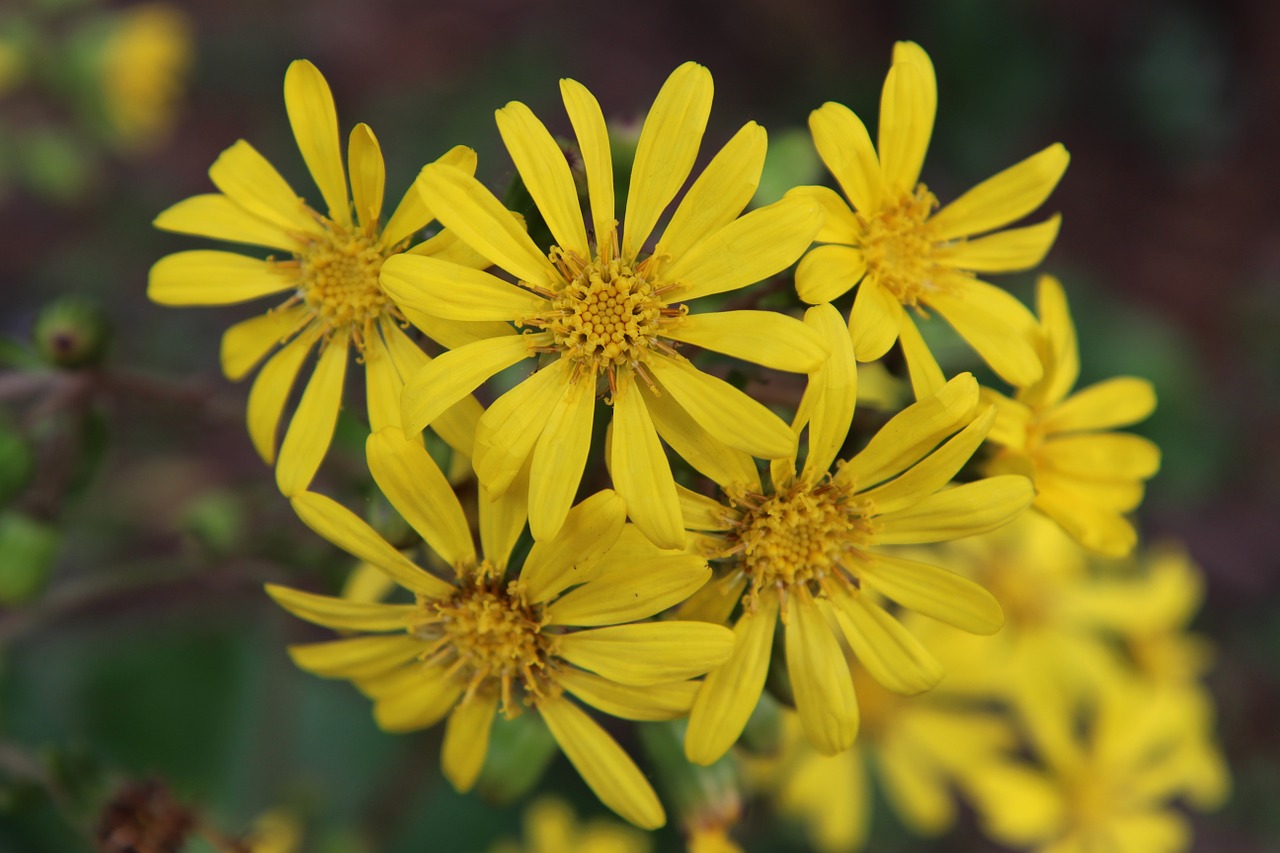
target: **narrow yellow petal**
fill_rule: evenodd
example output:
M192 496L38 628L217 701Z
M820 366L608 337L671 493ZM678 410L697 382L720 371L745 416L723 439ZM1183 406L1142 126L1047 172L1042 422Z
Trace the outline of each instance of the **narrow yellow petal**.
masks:
M900 476L877 487L860 493L860 497L873 502L878 513L885 514L907 507L921 499L935 493L948 483L969 460L988 434L995 419L995 409L989 406L961 431Z
M618 540L622 532L626 515L625 503L615 492L604 490L589 497L572 508L555 538L535 542L526 559L520 575L526 601L533 605L552 599L566 588L589 580L596 576L600 559Z
M349 137L348 156L348 167L350 174L352 197L359 225L369 233L373 233L380 220L385 193L385 162L377 139L368 124L360 123L354 127Z
M599 102L585 87L573 79L561 78L560 91L576 137L586 176L594 231L597 242L613 231L615 217L615 196L612 157L607 126Z
M372 564L361 561L349 572L343 584L340 595L344 599L355 602L380 602L387 598L395 589L397 585L377 567Z
M251 386L247 406L247 426L253 446L268 465L274 463L279 422L293 386L303 363L312 347L320 337L321 329L313 327L288 343L267 361Z
M756 193L763 168L767 145L767 132L753 121L741 128L715 156L682 199L657 244L656 254L678 258L731 222L740 214Z
M759 474L750 455L730 447L711 434L693 417L667 394L657 393L642 384L638 384L656 429L664 442L698 471L723 487L733 484L754 485L758 491L760 483Z
M1065 432L1079 430L1100 430L1130 425L1146 418L1154 411L1156 404L1155 389L1148 380L1134 377L1117 377L1092 385L1071 396L1052 410L1042 422L1042 427L1048 432Z
M801 196L789 196L767 206L756 209L734 220L699 243L682 256L675 258L664 274L669 280L680 281L686 286L679 296L686 301L713 294L735 290L771 277L795 263L810 245L822 222L822 211L812 201Z
M906 825L922 835L938 836L954 823L956 808L947 780L931 764L921 760L905 739L890 739L881 749L882 757L878 763L886 797L895 813L901 815Z
M559 637L558 654L565 660L621 684L642 686L682 680L702 675L728 658L734 646L734 635L727 628L701 621L662 621L609 626L567 634Z
M295 665L304 670L320 676L334 678L363 678L382 674L415 658L427 648L423 640L406 634L391 634L359 637L326 642L289 646L288 652Z
M1004 623L1003 611L996 599L983 587L951 571L925 563L872 552L857 565L857 574L868 586L905 607L972 633L985 635L995 633Z
M402 431L392 426L369 436L366 446L369 469L379 488L397 511L422 537L433 551L449 565L470 564L477 558L465 514L449 483L421 442L408 440Z
M291 502L302 521L319 535L356 558L377 566L406 589L432 599L442 598L451 595L454 589L451 584L425 572L387 542L366 523L349 510L326 496L310 492L304 492L293 497Z
M1061 215L1057 214L1043 222L1030 226L1003 230L987 236L960 242L934 250L933 257L936 263L949 267L977 272L1010 272L1028 269L1039 265L1055 241L1061 224Z
M379 322L379 329L366 340L363 356L365 371L365 393L370 430L374 432L393 426L398 430L401 424L400 399L404 384L384 341L382 333L385 327Z
M410 434L419 432L454 404L468 395L487 379L502 370L528 357L528 343L522 336L514 334L478 341L442 354L421 368L406 384L402 398L402 414L404 430Z
M521 178L559 246L584 258L590 257L589 246L574 181L563 151L546 128L525 104L514 101L494 113L499 132Z
M797 292L801 299L812 305L827 303L841 296L863 280L866 269L865 259L861 251L853 246L841 245L817 246L804 256L797 267L795 277Z
M329 218L343 225L351 225L350 206L340 150L336 110L329 86L317 68L307 60L295 60L286 72L284 91L286 107L292 129L303 158L327 205Z
M566 668L557 677L558 683L586 703L613 716L629 720L646 721L672 720L687 716L701 682L683 681L640 687L621 685L582 670Z
M1025 477L1006 475L985 479L944 490L905 509L879 517L881 526L876 535L876 541L881 544L913 544L942 541L984 533L1004 525L1030 504L1034 496L1034 488Z
M342 630L385 632L404 631L418 608L414 605L409 605L355 602L329 596L318 595L268 583L265 590L279 605L297 617L321 626Z
M392 426L401 427L403 422L401 402L404 387L431 359L404 332L392 318L384 316L379 324L382 342L395 374L393 397L394 407ZM454 450L469 457L472 453L478 422L484 410L473 396L465 396L433 420L432 427Z
M937 230L937 238L942 241L984 233L1016 221L1039 207L1058 184L1069 162L1069 154L1059 142L1050 146L979 184L940 210L930 221Z
M209 170L210 178L217 188L241 208L276 225L287 232L301 232L307 234L319 234L322 229L312 213L279 173L263 156L246 141L239 140L221 153Z
M924 340L909 312L903 312L899 332L899 341L908 370L914 396L918 400L923 400L939 392L947 381L939 365Z
M737 513L713 499L694 492L677 484L676 488L684 525L693 530L722 531L730 529Z
M271 310L266 313L235 324L224 333L221 343L220 358L224 374L229 380L238 381L246 375L274 348L284 344L290 334L302 327L303 319L307 313L307 307L299 305L283 310Z
M796 703L806 737L818 752L824 755L835 755L849 748L857 735L859 724L859 711L847 662L823 614L805 586L799 585L787 599L787 619L784 626L787 668Z
M638 256L662 213L685 182L694 164L711 109L713 86L711 75L705 67L687 61L672 73L661 88L643 125L635 154L626 206L622 251L623 257L634 258Z
M865 125L853 112L842 104L828 102L809 115L809 127L819 155L856 209L864 213L872 213L879 208L883 191L880 163Z
M849 319L849 331L857 360L863 362L875 361L884 356L898 338L904 319L904 310L899 300L876 280L864 280L857 293Z
M788 426L764 406L725 381L702 372L685 360L666 357L656 357L648 360L647 365L661 384L680 407L718 439L733 448L764 458L777 458L792 455L796 449L796 438Z
M441 755L442 769L446 777L457 791L464 793L472 788L481 771L488 748L489 738L500 697L496 692L491 695L480 693L462 701L451 712L446 722Z
M613 402L613 427L610 470L615 487L627 504L629 514L636 525L652 542L663 548L682 548L685 540L675 482L665 453L645 402L630 373L624 372L619 375L618 387Z
M400 309L408 321L430 338L448 349L457 349L468 344L499 337L511 336L516 333L510 323L499 321L449 321L417 310L405 305L399 305Z
M415 664L407 668L396 689L387 691L384 695L375 695L374 716L379 728L389 732L408 732L430 727L439 722L454 706L462 692L462 686L448 676L443 667L427 667ZM367 683L362 682L359 687L370 694L382 693L376 687L370 690Z
M710 765L723 756L738 738L759 701L768 670L779 607L777 597L765 594L759 597L756 609L745 612L734 627L735 642L732 654L726 662L708 674L696 698L689 719L685 740L685 756L695 764Z
M1045 442L1037 457L1047 467L1061 473L1085 477L1120 479L1146 479L1158 472L1161 460L1160 449L1146 438L1125 433L1103 433L1056 436Z
M1141 504L1145 491L1144 484L1138 480L1091 478L1062 474L1052 470L1042 468L1034 472L1037 491L1037 499L1047 493L1063 490L1072 494L1073 498L1084 504L1100 510L1124 513L1134 510Z
M297 284L296 278L283 273L268 262L234 253L212 250L191 250L167 255L153 265L149 274L147 295L151 300L160 304L176 306L195 305L223 305L247 301L293 289Z
M996 418L987 439L991 443L1021 451L1025 449L1028 425L1032 415L1030 409L1025 405L988 388L982 388L980 392L980 405L992 405L996 411Z
M977 280L963 280L963 286L953 293L943 292L932 295L929 303L978 353L1000 377L1016 387L1028 387L1042 376L1043 368L1035 347L1037 336L1035 321L1029 310L1013 296L1005 291Z
M478 426L473 458L473 466L479 479L494 496L504 493L526 464L555 407L563 397L567 385L568 363L566 359L559 359L538 370L497 399L484 413Z
M709 622L713 624L727 624L746 587L748 578L742 572L734 572L707 583L701 588L676 611L676 617L683 620Z
M941 665L906 628L881 607L869 601L857 591L833 599L833 609L840 627L849 646L872 677L887 689L903 694L912 695L931 689L941 681L945 673Z
M643 774L620 746L584 712L567 699L557 698L541 702L537 709L566 756L601 802L625 819L644 829L657 829L666 823L665 813L655 793Z
M419 187L421 173L404 196L382 231L379 246L386 248L395 247L425 227L434 217L426 204ZM465 146L455 146L435 161L455 168L467 175L474 175L477 163L476 152Z
M815 371L828 357L827 347L819 336L797 319L775 311L735 310L687 315L680 324L663 333L668 337L778 370L800 373Z
M336 425L347 366L347 338L335 335L321 345L320 356L292 418L282 443L276 469L276 484L287 498L308 488L328 450Z
M505 568L513 550L527 522L529 465L526 465L516 479L503 494L495 496L480 482L479 487L479 534L484 556L499 569Z
M831 352L830 358L816 374L811 377L801 404L809 425L809 452L804 465L803 475L811 482L816 482L827 473L847 438L857 400L857 371L852 343L844 322L838 311L828 304L811 307L806 313L805 321L822 339Z
M712 576L705 559L697 556L668 556L634 564L631 571L614 571L591 580L547 605L544 613L547 624L587 627L614 625L644 619L657 614L687 599Z
M264 246L294 252L300 248L300 243L276 222L267 220L247 210L226 196L218 193L193 196L174 205L162 212L153 222L154 226L163 230L221 240Z
M547 305L546 300L483 271L475 270L429 256L402 253L389 258L383 263L379 276L380 285L396 303L448 320L465 321L511 321L531 315Z
M530 474L529 511L530 530L535 539L546 539L555 535L564 521L580 484L590 446L595 406L595 376L586 376L567 383L559 400L552 410L533 451Z
M926 66L917 61L915 57L895 55L895 60L887 76L882 90L878 145L885 195L892 198L905 195L913 191L918 180L932 133L936 107L936 85L931 64Z
M1018 399L1030 406L1045 409L1063 400L1077 382L1079 368L1077 338L1064 290L1058 280L1051 276L1040 276L1037 285L1037 308L1040 319L1045 376L1033 387L1019 390Z
M836 192L828 187L818 186L801 186L789 190L785 195L803 197L815 202L824 213L824 224L814 238L816 242L837 244L851 246L860 242L864 231L864 226L845 200Z

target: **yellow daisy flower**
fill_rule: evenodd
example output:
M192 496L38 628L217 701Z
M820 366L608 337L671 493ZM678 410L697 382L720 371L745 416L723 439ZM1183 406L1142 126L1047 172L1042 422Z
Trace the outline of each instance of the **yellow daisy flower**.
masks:
M931 688L943 674L938 662L881 605L879 595L973 633L993 633L1002 623L1001 607L985 589L945 569L896 555L882 547L946 540L980 533L1005 524L1032 501L1031 485L1024 477L1002 476L946 488L985 437L995 413L978 408L978 384L966 373L892 418L859 453L828 471L847 434L856 398L854 364L849 336L837 311L827 304L809 310L806 318L833 349L832 359L811 379L793 429L809 428L809 454L798 474L794 458L774 462L771 473L772 489L766 492L753 468L742 466L740 475L720 470L702 471L719 482L727 499L723 504L681 488L686 525L700 533L705 554L733 561L729 573L703 590L681 611L684 616L724 622L740 599L744 607L733 628L737 639L732 657L708 675L693 705L685 743L687 757L700 765L714 762L734 743L759 699L770 663L776 622L783 621L787 670L805 733L819 752L832 755L850 747L858 731L858 704L839 638L843 639L877 680L894 691L912 693Z
M899 339L918 398L938 389L944 379L906 307L936 310L1000 376L1015 385L1034 383L1041 371L1034 347L1034 318L1014 296L976 278L974 274L1028 269L1039 263L1056 238L1061 218L1056 215L1041 224L989 233L1028 215L1046 199L1064 173L1070 156L1058 143L981 183L938 211L938 199L918 180L934 125L937 95L933 64L924 50L912 42L898 42L883 90L877 152L862 121L845 106L829 102L810 115L810 126L817 151L849 200L824 187L797 188L788 195L815 199L827 213L818 246L801 261L795 277L799 296L812 304L827 303L860 284L848 322L858 361L878 360Z
M426 257L394 257L383 267L382 285L402 304L451 321L509 321L524 329L452 350L426 367L405 387L405 430L417 431L496 372L539 354L548 356L541 369L497 400L478 423L474 460L477 475L494 493L503 493L530 460L530 525L536 539L555 535L578 488L590 444L596 397L605 391L613 412L610 464L613 482L638 528L662 547L679 547L684 539L671 471L659 437L681 456L724 448L770 459L794 453L795 438L782 420L734 386L697 368L675 350L675 342L688 343L785 371L810 372L826 357L820 341L797 319L769 311L690 312L686 302L748 286L787 268L807 249L822 220L817 204L805 199L788 199L740 216L758 184L766 148L766 131L749 122L725 145L689 189L649 253L644 250L662 214L686 181L698 152L713 98L710 73L700 65L686 62L666 80L642 128L635 155L621 238L618 234L610 144L602 110L590 92L573 80L561 80L561 92L582 153L590 205L590 223L585 223L569 165L551 134L523 103L513 102L497 112L498 130L557 243L539 248L491 193L469 175L444 165L424 168L421 187L428 207L462 240L516 279L518 284Z
M377 283L384 259L407 250L413 236L432 220L417 191L411 188L385 225L381 221L386 170L378 142L365 123L353 128L348 149L351 197L341 156L335 107L327 81L310 62L298 60L285 73L285 104L302 155L326 202L327 216L309 207L260 153L242 139L222 153L209 171L218 192L188 198L160 214L154 224L161 229L287 251L289 259L259 259L231 252L207 250L184 251L161 258L150 270L149 298L165 305L223 305L286 292L291 295L280 307L229 328L222 340L221 360L224 373L234 381L244 377L278 345L278 351L263 365L249 395L247 421L252 443L266 462L277 462L277 483L286 496L307 488L329 447L341 403L349 349L354 347L365 366L368 414L372 429L400 424L399 398L405 379L430 360L400 327L407 315L448 346L471 340L473 332L461 326L449 327L397 307ZM473 399L460 398L435 428L455 449L469 454L480 407ZM278 427L293 386L311 349L318 348L318 360L276 455ZM408 251L466 261L473 258L446 232ZM475 153L459 146L436 161L474 171Z
M118 145L125 150L141 151L158 147L170 136L193 57L192 27L188 16L175 4L156 2L133 6L121 12L106 43L100 60L103 103Z
M1014 399L983 388L983 399L995 405L998 415L989 440L1000 448L987 466L989 473L1018 473L1030 477L1036 486L1035 507L1060 525L1085 547L1108 556L1127 556L1137 541L1136 530L1124 514L1138 507L1144 495L1144 482L1160 469L1160 448L1144 437L1109 430L1144 420L1157 404L1151 382L1134 376L1107 379L1071 395L1079 373L1077 338L1062 287L1055 278L1046 275L1039 280L1040 359L1044 367L1042 380L1019 386Z
M523 816L524 843L502 841L492 847L490 853L588 853L650 853L653 848L651 837L626 826L605 820L578 821L569 805L557 798L545 797L537 800L525 809Z
M686 713L697 685L687 681L727 658L734 638L721 626L673 621L636 623L684 600L710 577L706 562L696 556L655 554L656 548L637 549L624 537L625 505L613 491L598 492L571 510L558 536L534 544L515 580L505 581L508 559L527 518L522 495L479 500L481 553L476 552L466 517L448 482L422 446L390 427L368 439L368 464L380 489L435 553L456 571L451 583L418 567L355 515L319 493L303 492L291 499L298 514L313 530L359 559L375 564L417 597L413 604L357 602L268 585L268 592L287 610L315 624L368 635L290 648L298 666L321 676L350 679L374 701L374 717L385 731L407 731L430 726L446 718L442 756L444 773L460 792L472 788L484 762L492 722L499 711L509 718L531 709L538 714L585 781L606 805L639 827L654 828L665 823L664 811L645 777L622 748L566 694L613 715L638 720L672 719Z

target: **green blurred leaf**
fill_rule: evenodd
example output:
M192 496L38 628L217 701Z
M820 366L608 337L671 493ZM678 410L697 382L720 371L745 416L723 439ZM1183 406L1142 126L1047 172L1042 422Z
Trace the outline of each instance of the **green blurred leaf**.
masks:
M0 603L15 604L29 600L44 586L53 563L60 534L53 526L18 512L7 512L0 516Z
M31 479L34 468L34 458L31 448L23 435L0 417L0 506L6 505L25 489Z
M812 143L809 132L805 129L794 128L771 134L763 170L757 191L751 202L751 207L759 207L778 201L790 188L817 183L822 179L823 166Z

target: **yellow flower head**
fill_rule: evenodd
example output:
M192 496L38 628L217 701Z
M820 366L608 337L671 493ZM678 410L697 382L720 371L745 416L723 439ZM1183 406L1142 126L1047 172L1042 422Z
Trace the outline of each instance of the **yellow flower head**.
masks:
M772 311L691 312L687 302L754 284L788 267L808 247L822 220L814 202L792 198L740 216L758 184L766 148L765 130L749 122L724 146L686 193L651 250L646 248L660 218L685 183L698 152L712 101L712 79L704 67L686 62L667 79L641 129L619 236L609 138L600 105L582 85L562 79L561 89L585 168L591 216L585 222L569 163L550 133L523 103L513 102L496 113L500 133L556 244L538 247L492 194L469 175L448 166L429 166L422 174L425 203L450 230L518 283L420 256L391 259L382 270L383 287L403 304L449 321L507 321L523 330L455 349L421 371L404 390L405 428L416 431L498 371L541 353L548 357L542 368L496 401L479 422L474 453L476 474L495 492L505 492L526 463L531 464L530 521L535 539L555 535L578 487L588 452L597 395L612 405L611 474L638 528L663 548L684 543L673 478L659 436L681 456L723 449L772 459L794 453L795 438L779 418L733 386L696 368L674 348L681 341L782 370L813 371L826 355L820 341L797 320Z
M557 798L543 796L525 809L523 816L524 838L521 844L503 841L492 847L490 853L564 853L569 850L578 853L650 853L653 847L650 837L629 827L605 820L578 821L569 805Z
M1159 447L1144 437L1109 430L1142 421L1153 411L1157 401L1150 381L1133 377L1114 377L1072 394L1080 366L1075 331L1062 288L1056 279L1046 276L1039 280L1040 358L1045 370L1040 381L1020 386L1013 400L984 388L984 399L997 406L998 417L989 439L1000 448L987 466L990 473L1020 473L1031 478L1036 487L1035 507L1054 520L1085 547L1108 556L1125 556L1137 541L1136 531L1124 514L1137 508L1144 495L1144 482L1160 469Z
M697 685L688 681L728 657L733 637L725 628L702 623L667 621L631 624L683 601L710 577L705 560L689 555L662 555L642 540L613 549L623 539L625 506L615 492L599 492L571 510L558 536L534 544L515 580L506 580L507 562L527 517L522 494L495 499L485 491L479 502L480 553L476 551L462 507L421 443L390 427L369 437L369 469L387 498L456 575L450 583L418 567L348 510L322 495L304 491L293 498L294 509L311 528L352 555L378 567L417 597L411 605L358 602L268 586L276 601L302 619L340 630L373 632L366 636L290 648L297 665L322 676L352 679L374 702L374 718L387 731L407 731L431 726L446 717L442 762L446 776L462 792L473 786L485 759L490 729L497 711L509 718L527 710L536 711L579 772L604 803L640 827L655 828L665 821L663 810L644 776L611 737L565 694L620 717L645 720L670 719L686 713Z
M813 199L823 206L827 219L816 240L829 244L812 250L797 268L796 283L800 298L813 304L828 302L859 285L848 323L858 361L880 359L899 338L919 398L936 389L944 379L906 307L937 310L1002 378L1016 385L1034 382L1041 374L1034 347L1034 319L1021 303L1006 292L975 278L976 273L1023 270L1038 265L1056 238L1061 217L1055 215L1041 224L995 232L1035 210L1056 186L1070 158L1058 143L985 181L938 211L937 198L918 180L933 129L938 96L933 66L926 52L913 42L898 42L883 90L877 152L862 121L844 105L828 103L810 115L810 126L818 152L849 200L826 188L800 187L788 195Z
M714 621L727 619L740 597L744 607L734 629L738 639L732 657L707 677L693 706L685 744L689 759L706 765L720 757L737 739L761 694L771 658L776 621L783 620L787 669L806 736L821 753L834 754L850 747L858 731L858 704L841 644L842 638L878 681L897 692L916 693L934 686L943 674L940 665L884 607L880 596L973 633L993 633L1002 623L1001 607L985 589L947 570L886 552L881 547L941 541L980 533L1005 524L1032 501L1031 484L1021 476L996 477L948 488L949 483L986 436L995 413L979 409L977 382L965 373L891 419L858 454L830 469L851 421L856 393L850 341L837 312L828 305L812 308L806 318L830 344L834 355L811 381L793 429L810 428L809 454L800 473L791 458L772 465L772 489L764 490L758 477L721 480L725 504L682 489L686 523L701 534L707 555L731 561L729 573L699 594L683 613ZM703 471L714 478L726 472Z
M134 6L122 12L104 48L101 61L104 105L120 146L128 151L155 148L167 138L171 130L192 60L193 44L190 21L185 13L175 5L160 2Z
M371 428L399 425L399 397L405 378L430 360L399 328L405 315L379 286L379 271L386 258L407 250L412 238L432 217L412 188L385 224L381 221L386 167L377 141L367 124L354 127L348 147L351 192L340 152L336 110L327 82L311 62L292 62L285 77L285 103L298 145L324 200L327 214L310 208L261 154L242 139L221 154L209 171L219 193L194 196L164 211L154 222L161 229L282 250L288 258L262 260L231 252L204 250L180 252L161 259L151 269L148 295L165 305L222 305L282 293L291 294L280 307L229 328L222 341L222 365L227 377L238 381L281 344L259 373L248 399L248 428L255 447L267 463L277 462L277 483L287 496L307 488L327 451L339 412L350 347L363 354ZM435 424L442 437L456 448L468 453L480 409L474 400L464 399ZM310 351L318 346L320 356L276 456L278 426L292 388ZM412 252L458 256L451 235L443 234L413 248ZM474 152L458 146L438 160L468 172L476 167Z

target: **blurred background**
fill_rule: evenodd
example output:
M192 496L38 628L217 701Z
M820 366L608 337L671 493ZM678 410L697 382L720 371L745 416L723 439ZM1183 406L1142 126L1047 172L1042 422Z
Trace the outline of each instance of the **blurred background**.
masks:
M1280 500L1280 93L1280 4L1258 0L1163 2L960 0L882 4L844 0L655 0L642 4L476 0L470 3L210 0L139 4L65 0L6 0L0 8L0 572L0 852L80 851L101 791L172 800L175 812L233 839L263 815L284 809L307 825L306 850L481 850L519 828L519 811L455 795L438 773L438 734L382 735L356 691L296 672L284 654L285 643L318 637L265 599L265 580L334 590L350 565L296 520L242 428L247 384L229 385L217 369L220 332L258 308L170 310L145 300L147 268L164 253L206 244L154 231L149 222L171 203L212 189L206 169L237 138L249 139L304 195L315 197L290 134L281 96L284 70L295 57L313 60L333 86L343 134L358 120L373 126L388 163L388 198L397 198L421 166L457 143L477 149L482 180L502 188L512 173L491 117L507 100L523 100L559 134L569 131L555 84L566 75L590 87L613 122L642 117L666 74L688 58L710 67L717 89L703 160L749 118L770 130L770 166L762 192L826 178L807 145L807 113L829 99L851 106L872 127L894 40L913 38L934 58L940 109L923 179L942 201L1054 141L1066 144L1073 163L1044 210L1064 213L1062 234L1043 268L1063 279L1080 331L1083 382L1128 373L1155 381L1161 406L1139 430L1162 445L1165 460L1140 513L1146 538L1180 537L1207 575L1207 599L1194 625L1217 650L1211 679L1235 793L1223 810L1196 818L1196 851L1280 850L1280 617L1280 560L1272 543ZM999 850L965 823L946 840L917 841L878 810L873 850ZM361 426L353 419L325 476L339 488L363 488ZM112 329L100 368L73 369L101 323ZM748 849L789 849L795 835L764 823ZM562 761L551 768L584 814L598 810ZM1031 274L999 279L1025 299L1033 291ZM660 849L677 849L676 832L665 829Z

